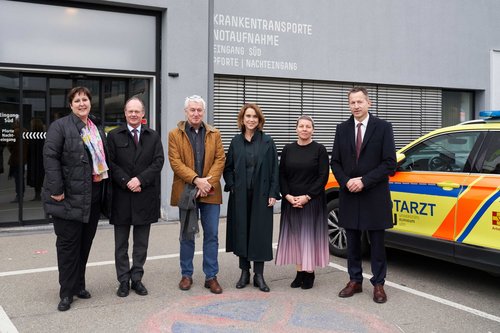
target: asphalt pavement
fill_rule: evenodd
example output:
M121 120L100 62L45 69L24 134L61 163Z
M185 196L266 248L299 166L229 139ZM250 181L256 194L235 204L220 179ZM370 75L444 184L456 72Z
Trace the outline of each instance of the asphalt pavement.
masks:
M272 292L265 293L250 285L243 289L236 289L235 284L240 274L237 257L225 251L225 219L220 220L219 281L224 290L221 295L213 295L203 286L204 276L201 267L201 254L202 234L196 241L194 284L190 291L180 291L177 286L180 279L179 266L179 225L175 222L160 222L152 226L148 256L143 281L150 294L146 296L139 296L132 291L128 297L122 298L115 296L118 287L113 260L114 245L112 227L105 221L101 221L92 249L87 270L87 288L93 296L87 300L76 298L68 312L58 312L57 307L59 291L55 243L56 238L50 225L34 227L0 228L0 332L191 332L195 333L264 332L484 332L500 332L500 300L485 299L493 304L493 308L477 309L428 292L431 288L420 284L416 289L408 285L418 280L394 281L400 279L391 270L391 262L386 287L388 302L382 305L372 302L372 288L366 279L363 292L347 299L342 299L336 296L348 281L345 259L331 257L330 266L316 270L315 287L309 290L293 289L289 286L295 275L294 266L277 266L272 262L266 264L264 275ZM278 239L279 215L275 215L274 242ZM365 271L369 273L369 262L364 262Z

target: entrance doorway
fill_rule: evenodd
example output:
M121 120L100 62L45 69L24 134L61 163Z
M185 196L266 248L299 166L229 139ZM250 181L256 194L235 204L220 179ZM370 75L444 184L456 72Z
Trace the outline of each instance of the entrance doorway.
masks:
M152 77L113 77L77 75L41 74L7 71L0 71L0 226L48 223L47 217L44 212L40 196L44 175L42 153L47 129L54 120L71 113L67 100L68 92L75 86L84 86L90 89L92 96L92 113L100 118L106 132L124 122L123 107L126 99L138 95L145 102L146 114L145 118L149 123L154 113L150 107Z

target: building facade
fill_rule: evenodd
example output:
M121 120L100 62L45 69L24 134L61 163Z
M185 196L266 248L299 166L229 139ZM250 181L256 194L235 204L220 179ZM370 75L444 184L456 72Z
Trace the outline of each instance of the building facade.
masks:
M168 132L184 119L183 102L185 97L194 94L202 95L208 102L207 121L221 130L226 150L232 136L237 132L236 117L243 102L257 102L262 106L266 117L265 131L274 137L279 150L295 138L295 121L300 114L312 115L316 122L315 139L331 148L336 124L349 116L346 93L352 86L360 84L368 87L373 103L372 112L393 123L398 148L432 129L475 118L480 110L500 108L500 23L496 18L500 13L500 2L493 0L400 1L396 0L355 1L321 0L311 2L300 0L162 0L16 1L0 0L0 225L43 223L47 220L37 195L44 174L40 158L46 129L54 119L69 112L67 93L74 85L85 85L91 89L93 96L92 111L100 116L108 130L123 122L123 104L130 96L139 95L145 101L148 126L160 131L166 150ZM178 219L177 209L169 206L173 175L167 162L162 175L161 215L168 220Z

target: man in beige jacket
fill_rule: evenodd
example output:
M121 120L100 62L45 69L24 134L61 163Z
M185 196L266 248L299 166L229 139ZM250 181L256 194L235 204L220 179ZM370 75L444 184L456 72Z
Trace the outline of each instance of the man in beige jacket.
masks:
M197 206L196 212L199 212L204 235L203 240L203 270L205 274L205 285L212 293L219 294L223 292L217 280L218 266L218 228L222 195L220 180L225 165L225 155L220 134L217 129L203 121L206 105L205 101L199 96L193 95L185 99L184 110L187 120L179 122L176 128L169 132L168 147L168 156L174 176L171 195L171 206L178 206L180 197L186 186L190 184L196 186ZM182 290L188 290L192 287L193 261L195 245L194 239L186 239L181 229L180 246L180 264L182 277L178 287Z

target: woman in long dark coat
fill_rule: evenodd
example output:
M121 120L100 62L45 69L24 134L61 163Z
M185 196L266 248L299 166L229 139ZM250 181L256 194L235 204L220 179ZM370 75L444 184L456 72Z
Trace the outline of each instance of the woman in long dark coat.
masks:
M226 183L225 190L230 192L227 217L226 252L232 252L239 257L239 266L242 271L241 276L236 285L238 289L244 288L250 281L250 262L253 261L254 285L266 293L270 290L263 277L264 262L273 260L272 242L273 226L273 207L276 201L280 199L279 190L278 165L277 152L274 142L270 136L262 132L265 121L264 115L258 105L246 103L240 110L238 117L238 126L241 132L232 139L227 155L223 175Z

